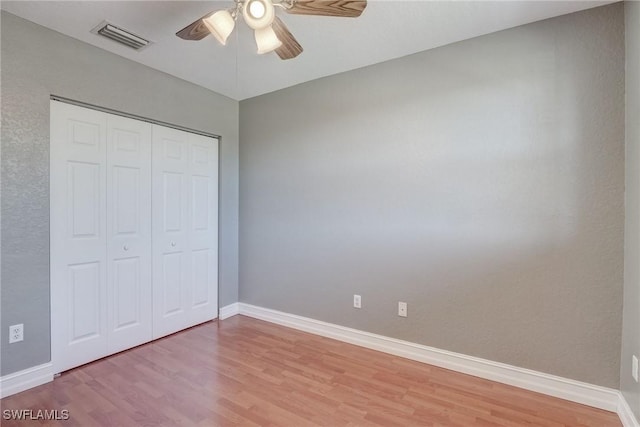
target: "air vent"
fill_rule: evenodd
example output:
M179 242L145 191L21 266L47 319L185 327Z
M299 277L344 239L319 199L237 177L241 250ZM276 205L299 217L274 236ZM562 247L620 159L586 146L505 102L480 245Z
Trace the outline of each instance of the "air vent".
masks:
M139 50L151 44L151 42L124 29L104 21L91 31L91 32L102 36L134 49Z

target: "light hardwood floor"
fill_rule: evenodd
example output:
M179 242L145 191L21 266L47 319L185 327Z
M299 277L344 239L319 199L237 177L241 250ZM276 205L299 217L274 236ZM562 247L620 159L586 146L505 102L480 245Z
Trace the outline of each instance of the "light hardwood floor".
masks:
M616 414L481 379L241 316L235 316L223 321L210 322L67 372L53 382L1 400L2 409L69 410L70 420L42 423L47 425L74 426L208 426L379 426L622 426ZM1 420L2 426L39 425L38 422L21 422Z

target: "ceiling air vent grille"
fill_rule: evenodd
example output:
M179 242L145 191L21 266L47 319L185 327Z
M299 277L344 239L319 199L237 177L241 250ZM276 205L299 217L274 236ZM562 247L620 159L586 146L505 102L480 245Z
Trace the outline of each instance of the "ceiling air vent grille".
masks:
M151 42L126 30L107 22L103 22L91 31L91 32L102 36L137 50L139 50L149 45Z

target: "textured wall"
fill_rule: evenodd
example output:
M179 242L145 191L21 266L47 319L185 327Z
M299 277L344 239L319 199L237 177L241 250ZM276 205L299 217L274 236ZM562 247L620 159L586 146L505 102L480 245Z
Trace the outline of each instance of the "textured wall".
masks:
M305 84L240 102L240 300L246 302L402 339L615 388L619 385L623 270L624 180L624 33L622 4L616 4L500 32ZM398 300L409 302L409 318L396 316ZM362 294L363 309L352 309L352 294Z
M621 390L636 416L640 421L640 384L635 382L631 376L631 365L632 355L640 356L640 2L630 1L625 3L626 55L626 199L625 236L624 300L620 384Z
M126 112L221 135L220 168L220 300L221 306L237 301L238 141L238 102L62 35L3 12L1 34L2 155L1 172L1 250L2 311L1 316L1 375L50 361L49 260L49 95L54 94ZM25 323L25 342L8 345L7 326L16 323Z

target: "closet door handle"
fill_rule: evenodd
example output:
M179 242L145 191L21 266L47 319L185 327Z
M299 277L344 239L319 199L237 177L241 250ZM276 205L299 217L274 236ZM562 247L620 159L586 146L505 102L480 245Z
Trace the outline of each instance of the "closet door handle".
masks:
M128 245L124 245L123 247L124 251L128 251L129 250L129 246Z
M177 246L176 245L176 242L173 242L172 240L171 245L173 247Z

